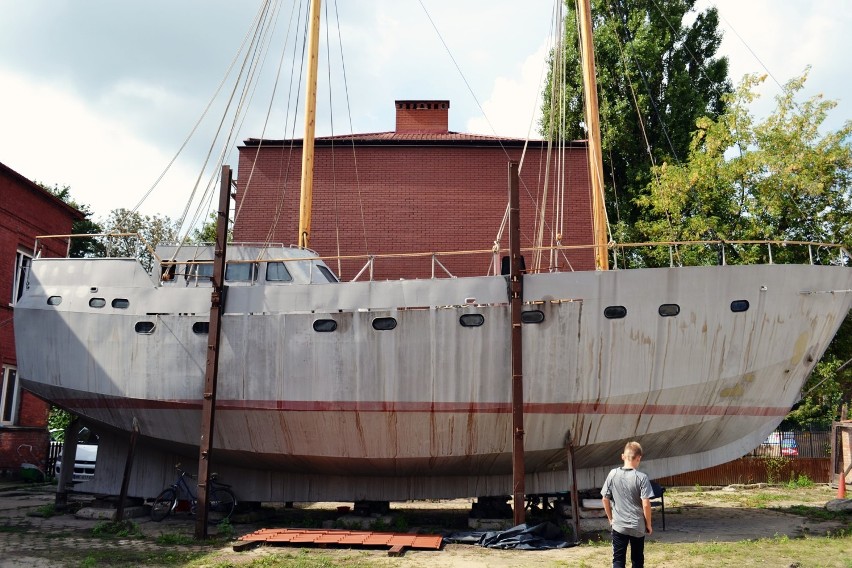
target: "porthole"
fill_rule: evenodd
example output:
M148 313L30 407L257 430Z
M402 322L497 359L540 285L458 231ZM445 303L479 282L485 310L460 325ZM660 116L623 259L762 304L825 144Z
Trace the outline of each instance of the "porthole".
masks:
M334 332L337 328L337 321L330 319L321 319L313 321L313 327L314 331L319 332Z
M103 298L91 298L89 301L89 306L95 308L101 308L105 306L107 301Z
M194 323L192 327L192 331L196 334L209 334L209 322L205 321L200 321Z
M544 313L539 310L530 310L528 311L522 311L521 317L522 323L531 324L536 324L544 322L545 317Z
M111 304L112 308L125 309L129 307L129 300L122 298L117 298L112 300Z
M62 301L62 297L60 296L50 296L47 300L47 304L50 305L55 306L60 305Z
M148 321L140 321L135 324L135 329L136 333L143 334L149 334L153 333L155 326L154 322Z
M610 319L620 319L626 317L627 313L626 307L622 306L609 306L605 308L604 313L605 318Z
M750 306L749 302L746 300L736 300L731 302L730 307L731 311L736 313L737 312L744 312L748 310Z
M658 312L660 316L666 317L677 316L679 313L680 309L679 305L675 304L664 304L659 307Z
M477 327L483 325L485 319L483 315L479 314L465 314L460 316L459 321L460 324L465 327Z
M373 328L377 330L393 330L397 325L397 320L391 317L383 317L374 319L372 323Z

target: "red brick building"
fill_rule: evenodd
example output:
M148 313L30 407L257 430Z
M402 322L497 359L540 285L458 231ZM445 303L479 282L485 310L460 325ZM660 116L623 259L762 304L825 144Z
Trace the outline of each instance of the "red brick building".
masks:
M49 405L28 392L21 389L17 378L12 308L26 287L27 269L32 259L35 236L51 234L70 234L74 220L83 219L83 214L55 197L36 184L0 163L0 366L0 461L0 477L17 476L22 463L30 463L43 470L46 462L49 439L47 428ZM66 256L67 241L51 238L43 243L48 256Z
M518 140L448 131L449 101L396 101L396 130L389 132L326 137L316 139L314 184L310 247L325 257L400 253L490 250L499 232L508 202L508 161L524 158L521 175L521 230L523 247L533 247L539 221L538 205L543 199L548 156L547 142ZM297 244L302 140L248 140L240 148L234 241ZM566 245L591 244L593 240L588 169L585 141L570 142L564 155L564 220L561 243ZM374 267L374 278L429 277L433 271L430 257L378 259ZM493 257L486 252L471 256L438 256L441 263L456 277L487 274ZM558 151L550 154L544 245L548 245L556 222L552 214L557 185ZM561 270L594 270L591 248L566 252L558 261ZM327 263L351 280L365 264L365 258ZM508 228L500 240L501 247L508 248ZM530 269L531 252L524 253Z

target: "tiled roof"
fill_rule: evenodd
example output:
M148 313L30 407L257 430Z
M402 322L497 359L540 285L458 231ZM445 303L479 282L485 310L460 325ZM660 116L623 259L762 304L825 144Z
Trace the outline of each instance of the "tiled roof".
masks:
M441 144L464 143L482 143L490 145L499 145L504 144L513 146L523 144L526 139L454 132L432 132L426 131L410 132L400 132L391 131L385 132L341 135L317 137L315 143L321 146L337 142L371 143L390 144ZM303 139L265 139L249 138L244 140L245 146L271 145L275 146L293 144L301 146ZM532 144L537 145L546 142L539 139L528 141ZM585 141L574 141L570 145L585 144Z

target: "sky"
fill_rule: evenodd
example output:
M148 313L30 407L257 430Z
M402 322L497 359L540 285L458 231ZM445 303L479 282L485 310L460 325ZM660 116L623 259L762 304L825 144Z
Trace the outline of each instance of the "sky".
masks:
M220 135L215 147L212 142L229 91L223 90L162 180L151 189L186 141L225 76L261 5L260 0L148 0L139 3L108 0L0 0L0 161L27 178L48 185L69 186L74 199L91 207L96 219L104 219L112 208L140 206L140 213L181 217L194 186L207 186L210 174L199 174L206 157L214 164L221 151L236 170L235 144L249 137L302 138L302 126L284 118L302 89L289 87L293 60L284 58L277 88L273 82L281 51L273 48L258 73L258 86L228 146ZM551 44L554 0L337 0L322 3L333 23L324 27L321 46L331 46L320 59L317 135L393 131L395 99L450 99L450 130L526 138L537 115L548 50ZM804 96L821 94L840 103L825 123L834 130L852 117L852 3L846 0L697 0L697 10L714 4L720 12L723 40L720 54L728 56L734 84L746 73L770 73L754 112L758 117L770 111L782 84L812 66ZM296 4L283 0L271 45L286 43Z

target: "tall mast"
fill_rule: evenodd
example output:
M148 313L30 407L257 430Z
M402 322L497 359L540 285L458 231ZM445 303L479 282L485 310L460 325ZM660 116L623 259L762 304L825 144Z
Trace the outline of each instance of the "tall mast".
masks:
M594 52L590 0L578 0L578 18L581 40L581 57L585 103L585 119L588 136L588 154L592 193L592 205L595 251L595 265L598 270L608 270L606 216L604 203L602 154Z
M308 42L308 66L306 83L305 110L305 131L303 143L302 160L300 206L298 243L301 248L308 248L310 239L313 177L317 79L320 14L321 0L311 0L310 23Z

